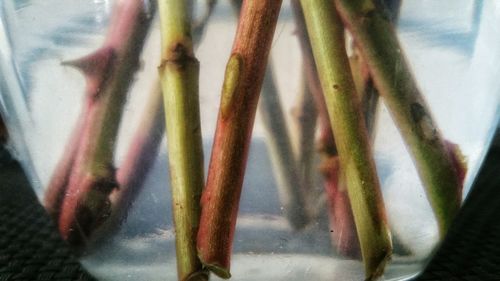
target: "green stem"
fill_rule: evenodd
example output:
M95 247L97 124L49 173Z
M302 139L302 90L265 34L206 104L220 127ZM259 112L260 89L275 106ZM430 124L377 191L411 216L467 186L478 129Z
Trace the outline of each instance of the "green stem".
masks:
M303 13L298 0L292 1L297 28L297 32L303 55L308 87L314 99L318 113L318 117L319 137L317 141L317 149L321 157L320 170L323 177L323 185L328 207L328 216L330 228L331 240L338 253L353 258L361 258L360 247L350 203L348 197L346 188L345 179L341 174L341 170L339 166L338 153L329 118L327 107L314 62L313 55L307 32ZM324 209L321 204L316 204L315 214L320 214Z
M387 105L392 116L412 156L438 222L440 237L444 236L459 208L461 200L461 191L460 168L455 163L454 157L455 153L450 153L435 123L412 74L408 63L404 57L390 18L377 9L375 4L370 0L335 0L336 6L343 20L352 33L368 66L376 87Z
M142 190L150 170L154 164L159 150L160 144L165 132L165 117L163 107L163 99L159 81L155 80L153 88L149 94L147 102L140 119L139 125L133 136L123 161L116 173L116 178L119 188L113 191L109 197L111 204L111 210L110 217L97 229L92 238L93 242L99 242L117 232L127 217L127 213L135 200Z
M321 154L337 155L337 151L329 119L328 112L318 76L318 73L314 61L313 54L307 31L303 12L299 0L293 0L292 3L293 10L296 23L297 33L303 57L303 61L305 76L307 84L307 89L311 94L314 101L318 116L319 137L317 143L317 149Z
M159 5L162 42L162 60L159 70L164 100L166 119L167 136L174 219L176 234L176 245L178 280L208 280L208 274L202 269L202 265L197 256L196 245L196 236L199 224L200 208L199 202L203 185L203 157L199 107L198 86L199 64L193 53L193 45L191 35L191 21L192 1L164 0L158 0Z
M139 126L135 132L125 157L121 165L116 173L116 177L119 187L110 194L111 208L110 218L100 226L92 238L93 242L98 242L118 231L126 218L129 210L137 197L143 189L145 181L153 164L159 150L160 144L165 132L165 115L160 81L158 79L154 81L152 89L149 95L147 103L140 119ZM209 18L213 11L216 1L212 0L207 0L207 10L202 19L193 26L194 33L198 33L198 36L193 36L195 47L197 46L206 28Z
M241 192L253 125L259 96L264 78L268 56L282 0L264 1L244 0L231 56L227 65L221 99L221 103L208 174L207 183L202 198L202 212L197 244L200 260L213 272L223 278L229 278L230 259Z
M385 265L392 253L392 247L390 235L386 219L385 209L367 132L362 113L359 107L358 100L345 49L344 30L331 0L319 0L315 1L301 0L302 7L313 52L328 110L332 127L334 133L341 166L345 174L349 199L351 204L365 267L365 273L368 280L374 280L383 273Z

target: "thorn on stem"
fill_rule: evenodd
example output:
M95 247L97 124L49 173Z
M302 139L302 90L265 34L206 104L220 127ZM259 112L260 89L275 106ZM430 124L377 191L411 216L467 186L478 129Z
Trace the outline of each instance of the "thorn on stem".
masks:
M65 66L69 66L81 71L84 75L87 81L87 92L91 98L97 97L103 83L106 80L116 58L116 55L114 49L110 47L103 47L92 53L88 55L78 59L66 61L62 61L61 65Z

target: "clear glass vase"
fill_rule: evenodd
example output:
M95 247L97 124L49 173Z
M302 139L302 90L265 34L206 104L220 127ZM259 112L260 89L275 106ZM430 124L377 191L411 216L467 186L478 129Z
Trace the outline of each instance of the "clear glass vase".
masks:
M148 14L153 20L140 57L140 62L128 89L123 89L124 101L121 118L110 126L117 130L113 143L102 148L112 155L113 161L107 169L117 180L101 185L102 190L86 194L105 202L104 206L89 207L76 225L81 227L78 239L66 234L60 220L67 213L58 209L72 193L64 188L49 190L54 181L68 180L58 173L66 171L74 162L70 156L85 141L84 124L89 77L75 68L75 60L95 51L107 40L115 9L122 0L2 0L0 6L0 111L9 131L9 148L24 168L36 193L88 271L101 280L176 280L175 228L173 224L168 159L162 99L156 84L160 59L160 32L157 16ZM354 228L342 228L339 223L348 221L349 216L333 219L336 203L328 189L325 156L314 140L318 132L314 110L303 102L308 93L303 68L303 56L299 43L292 5L284 1L274 36L269 63L273 76L265 82L253 131L239 209L232 252L231 271L233 280L365 280L365 270L359 251ZM497 1L449 0L435 1L407 0L399 7L385 7L394 12L397 35L418 85L444 138L457 145L466 159L467 167L462 195L466 198L498 121L500 93L500 5ZM437 223L424 188L411 156L382 98L375 112L372 146L393 245L393 255L379 280L405 280L421 271L440 241ZM207 171L216 126L225 67L229 57L238 20L229 1L218 1L202 35L197 33L195 54L200 63L199 96L205 167ZM197 1L194 9L195 19L201 19L206 12L205 1ZM307 213L306 227L292 227L299 224L290 213ZM291 203L290 191L301 187L302 204ZM153 11L151 2L141 0L147 12ZM83 221L90 216L102 216L98 222ZM106 57L98 57L93 63L99 64Z

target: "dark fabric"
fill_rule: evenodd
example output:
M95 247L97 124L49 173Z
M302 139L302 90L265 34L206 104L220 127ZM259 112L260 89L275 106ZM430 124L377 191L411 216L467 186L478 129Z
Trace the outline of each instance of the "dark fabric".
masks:
M85 281L96 280L85 272L58 235L53 225L36 199L19 165L0 149L0 281L23 280L64 280L71 281L76 280ZM500 280L500 137L498 133L494 144L490 150L476 182L458 218L452 227L446 240L421 276L415 281L460 280L469 281Z
M46 281L50 280L65 281L79 280L84 281L95 281L89 274L84 271L79 263L70 253L69 249L60 238L49 218L41 206L37 201L19 165L8 157L4 151L0 151L0 281Z
M500 130L497 130L496 136L490 149L472 190L467 199L457 219L450 229L449 233L443 244L418 281L445 280L468 280L466 281L500 280Z

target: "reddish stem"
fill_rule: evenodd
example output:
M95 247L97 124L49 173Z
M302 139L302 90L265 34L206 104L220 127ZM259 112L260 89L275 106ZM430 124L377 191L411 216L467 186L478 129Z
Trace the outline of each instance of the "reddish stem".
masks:
M156 84L152 94L151 100L146 109L148 111L141 120L140 126L134 136L121 166L116 175L120 188L117 192L112 193L110 198L115 212L121 221L124 217L125 213L139 193L149 171L153 165L159 149L159 145L165 133L165 121L161 90L158 83L154 83Z
M345 256L357 259L361 259L361 251L353 215L346 189L346 184L341 174L338 156L334 156L324 159L321 168L322 173L324 177L325 191L328 199L329 215L331 229L330 230L333 242L339 253Z
M461 151L458 145L450 141L446 140L445 141L445 147L452 162L452 166L454 167L457 172L457 174L459 185L460 191L463 186L465 178L467 171L467 165L465 157L461 152Z
M165 133L165 124L164 111L160 86L158 81L156 81L146 106L139 123L140 124L135 132L126 154L119 169L116 172L116 178L119 188L114 190L109 196L111 206L110 217L100 226L96 230L93 234L92 240L95 241L108 237L119 229L121 224L126 220L127 214L135 200L142 190L150 170L153 166L160 147L160 143Z
M257 104L265 72L269 52L282 0L266 1L251 1L245 0L242 9L231 57L227 66L218 120L206 186L201 199L202 210L197 242L198 251L201 260L211 271L224 278L229 278L230 257L241 191L253 124L255 117Z
M271 66L269 65L263 80L262 91L258 108L261 119L266 132L266 142L276 181L280 203L284 213L291 227L295 230L299 230L305 227L308 223L310 219L306 205L304 185L306 182L302 180L300 168L302 168L297 161L293 150L293 146L287 126L278 91L276 84L276 76ZM242 0L231 0L236 15L239 16L242 5ZM308 132L314 134L314 126L307 125ZM310 134L305 137L311 142ZM307 112L301 116L306 117ZM315 119L315 110L313 107L314 115ZM272 61L271 56L268 61Z
M68 185L71 172L82 137L82 131L85 127L86 119L82 113L65 148L63 156L58 163L51 178L45 193L44 202L45 208L50 216L57 222L60 214L60 210L66 191Z
M110 204L108 196L117 186L113 165L114 151L119 122L128 89L135 73L139 66L139 57L152 17L147 11L143 1L133 0L125 0L117 4L107 37L102 47L92 54L78 60L64 63L78 68L85 75L87 83L85 101L79 122L73 133L72 139L68 145L61 161L58 165L49 185L45 200L46 206L54 216L59 214L59 229L63 237L72 245L76 247L83 246L91 232L109 216ZM153 4L149 5L154 8Z

